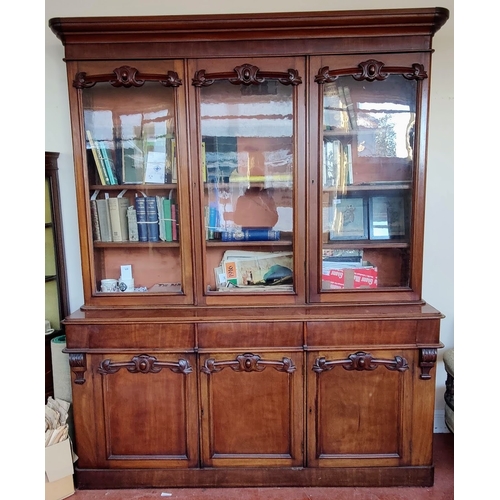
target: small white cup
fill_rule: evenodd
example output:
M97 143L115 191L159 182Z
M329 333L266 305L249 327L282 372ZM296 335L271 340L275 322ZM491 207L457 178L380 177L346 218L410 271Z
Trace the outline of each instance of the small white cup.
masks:
M105 279L101 280L101 292L116 292L117 290L117 285L118 281L115 279Z
M122 279L120 276L120 280L118 282L118 290L122 292L133 292L134 290L134 279Z
M45 320L45 335L53 333L55 331L52 327L51 329L51 324L49 320Z

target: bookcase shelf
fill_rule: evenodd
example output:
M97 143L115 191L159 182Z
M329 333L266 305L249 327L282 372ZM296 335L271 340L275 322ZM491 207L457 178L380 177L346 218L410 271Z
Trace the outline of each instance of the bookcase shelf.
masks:
M127 242L92 242L95 249L102 248L119 249L132 248L147 249L151 247L155 247L160 248L160 247L169 248L179 248L179 242L165 242L161 241L151 242Z
M161 191L166 190L177 189L178 185L176 184L131 184L109 185L99 185L93 184L88 187L92 191L98 190L107 191L121 191L125 189L133 191Z
M442 314L424 301L422 291L426 158L432 39L450 15L444 8L357 11L138 17L54 18L48 24L64 45L70 105L84 291L83 307L66 318L67 350L72 371L77 485L81 488L315 486L431 486L433 481L432 441L435 391L434 378ZM94 217L97 205L114 207L122 202L128 222L145 214L148 242L97 234ZM105 292L107 282L118 286L131 279L142 292ZM106 165L118 184L100 185ZM142 193L150 200L149 212L141 211ZM155 179L158 184L140 184L142 179Z

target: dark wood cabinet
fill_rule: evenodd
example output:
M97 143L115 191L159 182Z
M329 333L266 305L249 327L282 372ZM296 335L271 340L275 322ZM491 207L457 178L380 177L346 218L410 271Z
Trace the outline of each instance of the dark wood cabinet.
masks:
M50 329L46 328L45 337L45 402L49 396L54 396L54 384L53 377L51 343L52 339L64 333L64 326L61 321L69 314L69 304L62 220L58 171L58 162L59 152L45 152L45 319L50 322Z
M449 16L445 8L163 17L52 18L49 25L64 45L68 76L85 304L64 320L72 378L77 484L82 488L189 486L334 486L433 485L432 439L436 364L441 314L421 298L427 136L432 38Z

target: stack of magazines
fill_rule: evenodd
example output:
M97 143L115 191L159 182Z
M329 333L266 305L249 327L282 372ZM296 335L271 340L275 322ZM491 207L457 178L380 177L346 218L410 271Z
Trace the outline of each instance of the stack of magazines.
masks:
M222 291L234 290L247 291L293 291L293 252L257 252L233 250L228 250L224 254L220 264L214 271L217 290Z

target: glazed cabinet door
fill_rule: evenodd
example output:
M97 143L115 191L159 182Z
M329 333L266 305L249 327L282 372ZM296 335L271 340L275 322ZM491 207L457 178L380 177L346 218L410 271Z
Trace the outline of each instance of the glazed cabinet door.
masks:
M127 354L114 352L102 354L82 355L70 355L70 363L76 376L73 386L78 461L79 468L181 468L198 466L197 390L195 369L196 363L194 354L157 352L153 355L147 353ZM87 370L77 373L82 366L87 366Z
M313 302L335 302L352 300L355 291L356 301L419 300L421 295L424 193L425 185L426 123L427 117L430 58L428 54L365 54L357 56L326 56L311 58L311 128L312 134L311 183L311 199L310 248L314 263L311 270L310 293Z
M193 302L189 195L188 191L186 117L184 112L186 101L182 61L114 61L69 63L68 76L72 81L71 103L73 113L78 115L78 127L73 128L76 175L79 199L86 201L78 205L84 268L86 303L127 305L145 303L183 304Z
M201 445L202 467L228 467L243 466L252 467L303 466L303 409L302 352L253 352L202 353L200 360L200 380L202 411L202 432Z
M194 198L198 212L196 234L201 261L198 266L201 271L197 294L208 304L241 302L241 293L247 303L267 303L276 299L283 303L295 303L304 294L303 257L304 240L299 235L305 224L304 195L304 143L301 139L304 135L305 86L303 82L305 67L303 58L250 58L245 59L203 60L190 61L189 67L192 78L190 101L195 103L199 114L192 136L198 139L192 143L192 156L201 158L199 163L193 163L193 179L198 182Z
M418 360L413 350L387 350L372 349L363 351L323 351L307 353L308 457L307 466L324 467L394 466L408 465L411 457L410 444L411 440L413 375Z

